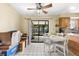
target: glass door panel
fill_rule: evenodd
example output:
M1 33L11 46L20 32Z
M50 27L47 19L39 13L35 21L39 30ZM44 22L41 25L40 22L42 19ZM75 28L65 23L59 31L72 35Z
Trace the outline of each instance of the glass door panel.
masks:
M44 33L48 33L49 31L49 24L47 20L33 20L32 23L32 41L35 42L40 42L44 41L40 39L40 36L43 36Z

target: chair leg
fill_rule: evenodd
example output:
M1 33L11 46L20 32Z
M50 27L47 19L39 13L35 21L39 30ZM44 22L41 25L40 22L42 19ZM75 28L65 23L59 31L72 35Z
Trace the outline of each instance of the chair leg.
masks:
M66 46L64 50L64 56L67 56L68 54L68 46Z
M51 55L51 48L50 50L51 46L49 44L49 55Z
M68 54L68 46L66 46L64 50L64 56L67 56Z
M44 45L44 55L45 53L45 43Z
M47 48L48 50L49 55L51 55L51 51L50 47L52 46L48 45L46 49L46 45L44 43L44 55L46 51Z
M53 48L54 54L55 56L56 50L56 46L54 44Z
M63 53L64 51L64 56L66 56L66 50L64 48L63 51L64 49Z
M68 45L67 48L66 55L68 55Z

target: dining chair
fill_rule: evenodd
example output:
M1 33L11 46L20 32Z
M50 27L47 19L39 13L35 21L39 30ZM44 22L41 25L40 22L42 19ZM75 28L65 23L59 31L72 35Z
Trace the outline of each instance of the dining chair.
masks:
M43 40L44 44L44 54L46 51L50 54L48 55L51 55L51 50L53 43L50 39L49 36L44 36ZM46 47L48 47L48 50L46 50Z
M56 33L57 36L64 36L64 33Z
M63 41L55 42L54 47L54 53L58 53L57 52L61 53L65 56L69 55L68 54L68 40L69 40L68 36L64 36L66 37L62 37ZM57 39L62 39L60 37Z

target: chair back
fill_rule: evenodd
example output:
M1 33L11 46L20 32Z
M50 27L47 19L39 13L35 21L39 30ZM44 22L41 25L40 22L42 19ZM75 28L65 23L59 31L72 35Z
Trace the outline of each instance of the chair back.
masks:
M43 36L45 37L49 37L50 36L49 33L45 33Z
M51 44L52 42L49 37L44 37L44 41L42 41L46 44Z
M58 39L62 40L62 42L59 42L59 44L64 43L61 45L68 46L68 42L69 38L68 36L58 36Z
M64 36L64 34L62 33L58 33L55 35L60 36Z
M68 46L69 38L70 37L66 35L65 38L65 45Z

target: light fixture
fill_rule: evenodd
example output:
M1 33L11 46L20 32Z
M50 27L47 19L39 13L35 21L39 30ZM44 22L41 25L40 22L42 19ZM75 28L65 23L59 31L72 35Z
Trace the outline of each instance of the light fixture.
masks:
M40 10L37 10L37 13L40 14Z
M75 7L74 6L70 6L69 9L71 10L75 10Z
M74 13L78 13L79 12L79 8L78 10L77 6L70 6L69 8L69 12Z
M41 15L41 10L36 10L37 12L37 16L41 16L40 13Z

